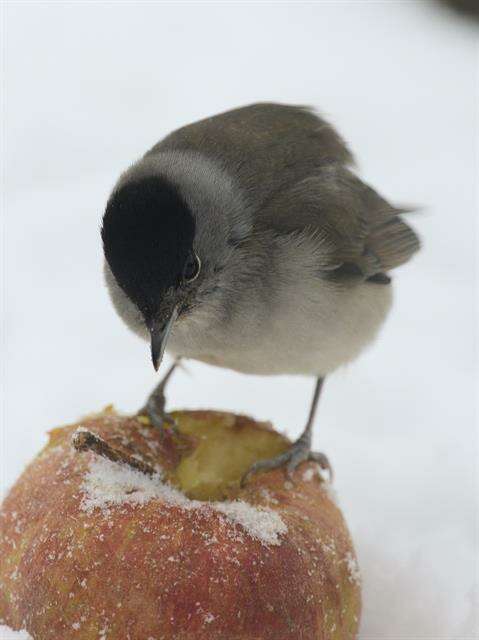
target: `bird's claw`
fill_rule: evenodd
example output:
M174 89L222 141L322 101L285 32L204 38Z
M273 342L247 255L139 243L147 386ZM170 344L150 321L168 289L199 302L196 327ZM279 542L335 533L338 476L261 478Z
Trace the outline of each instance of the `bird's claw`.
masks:
M333 478L333 471L330 463L326 455L320 452L311 451L309 444L299 440L286 451L273 458L258 461L252 465L248 471L243 476L241 480L242 488L250 478L259 471L267 471L284 466L286 466L286 475L289 480L293 480L293 473L300 464L305 461L314 461L324 470L328 472L330 483Z
M152 425L163 432L166 424L176 436L178 433L178 427L176 422L172 415L165 411L165 399L164 395L155 395L154 397L150 397L144 408L138 413L141 415L146 415L149 419Z

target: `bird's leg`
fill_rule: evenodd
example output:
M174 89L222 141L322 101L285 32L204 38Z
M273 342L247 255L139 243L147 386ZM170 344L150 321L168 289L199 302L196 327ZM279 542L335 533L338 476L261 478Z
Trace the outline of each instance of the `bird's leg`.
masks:
M331 480L332 476L332 469L328 459L323 453L311 451L312 427L320 395L324 380L324 378L318 378L316 382L308 419L305 427L301 435L295 443L285 452L271 459L261 460L253 464L248 471L243 477L242 484L244 484L251 476L259 471L265 471L277 468L286 465L286 472L290 480L293 472L301 462L311 460L317 462L322 469L327 470Z
M173 363L148 398L146 403L142 409L137 413L140 415L147 415L155 427L160 428L164 428L165 423L169 424L172 429L176 430L176 423L173 417L165 411L166 398L165 395L165 389L168 382L174 371L180 363L180 359L178 358Z

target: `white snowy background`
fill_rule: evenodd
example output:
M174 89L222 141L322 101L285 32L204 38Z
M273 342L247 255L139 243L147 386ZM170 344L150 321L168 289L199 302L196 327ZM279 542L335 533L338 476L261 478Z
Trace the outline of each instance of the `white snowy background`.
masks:
M477 638L478 534L478 454L475 415L477 377L475 259L477 254L478 46L479 27L432 2L334 2L306 3L11 3L4 6L4 148L6 161L4 223L2 485L7 488L44 443L46 430L112 403L126 412L138 408L156 381L146 345L130 333L112 311L102 279L99 224L108 193L120 171L174 127L258 99L314 105L339 128L357 154L362 175L395 203L421 205L424 211L409 218L423 238L424 250L415 260L395 273L396 305L378 341L358 361L328 379L316 424L315 447L327 452L335 466L337 491L356 543L364 580L364 609L361 640L470 640ZM224 408L268 419L294 437L305 421L312 385L309 379L248 377L191 362L188 374L180 372L170 387L170 406Z

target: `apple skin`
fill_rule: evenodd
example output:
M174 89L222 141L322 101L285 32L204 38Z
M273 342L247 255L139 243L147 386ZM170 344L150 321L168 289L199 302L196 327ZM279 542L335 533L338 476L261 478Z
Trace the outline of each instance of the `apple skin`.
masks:
M86 418L79 423L51 431L49 443L24 472L4 500L0 514L0 621L15 629L26 629L35 640L353 640L357 635L360 613L360 589L352 543L341 513L312 463L304 463L293 473L294 484L286 481L283 469L257 475L243 488L228 486L229 496L278 512L288 529L276 544L266 544L213 509L187 509L155 499L142 504L125 503L111 506L108 512L81 510L82 484L95 453L80 453L71 448L71 436L80 425L125 451L134 452L152 465L157 460L172 474L185 451L175 438L138 422L137 418L121 416L110 410ZM176 412L177 422L199 428L220 423L239 433L244 428L270 433L286 442L279 434L248 418L215 412Z

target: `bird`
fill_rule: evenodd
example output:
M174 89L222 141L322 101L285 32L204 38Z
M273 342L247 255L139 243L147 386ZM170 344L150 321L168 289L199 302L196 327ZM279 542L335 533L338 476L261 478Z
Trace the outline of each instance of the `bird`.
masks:
M465 18L469 18L478 21L479 19L479 3L475 0L440 0L444 6L446 4L448 8L453 10L460 14Z
M175 361L146 403L144 410L159 429L174 421L165 410L165 386L179 360L190 359L247 374L312 376L316 381L306 424L298 439L281 455L254 463L243 479L261 471L283 467L290 478L301 462L312 460L331 473L331 466L325 454L312 450L313 421L326 376L355 359L376 338L392 306L392 270L407 262L421 247L418 236L402 217L409 209L393 206L358 176L354 157L338 131L311 107L263 102L233 109L181 127L162 139L121 174L107 201L101 227L105 280L115 310L133 332L150 342L152 363L157 371L166 350Z

